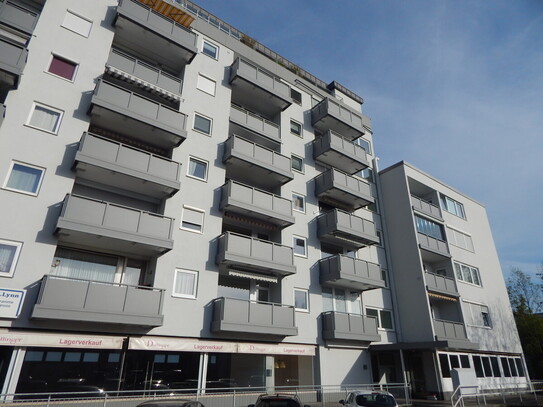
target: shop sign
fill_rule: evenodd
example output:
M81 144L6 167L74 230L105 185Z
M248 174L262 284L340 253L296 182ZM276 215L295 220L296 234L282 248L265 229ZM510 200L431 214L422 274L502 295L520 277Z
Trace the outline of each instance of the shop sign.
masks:
M205 341L186 339L167 338L155 337L144 337L142 338L130 338L128 348L134 350L151 350L174 351L196 352L215 353L234 353L237 351L237 347L235 343L223 342Z
M0 318L17 318L19 315L22 308L23 301L25 296L26 290L0 289Z
M241 353L267 354L270 355L287 355L310 356L315 356L315 346L307 345L285 344L262 344L240 343L238 346L238 352Z
M122 349L123 337L117 337L82 336L64 335L59 335L32 333L17 333L6 331L0 333L0 346L40 347L82 348L99 349Z

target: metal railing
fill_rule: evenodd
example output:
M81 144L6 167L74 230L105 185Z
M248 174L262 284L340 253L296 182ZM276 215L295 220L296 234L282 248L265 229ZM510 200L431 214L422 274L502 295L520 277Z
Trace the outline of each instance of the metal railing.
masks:
M116 407L135 407L142 402L148 400L166 400L170 398L179 398L197 400L203 403L207 407L239 407L254 403L259 395L265 393L276 393L289 394L297 397L303 405L309 405L313 407L336 407L340 400L346 399L350 391L361 390L381 390L390 392L395 398L399 406L406 406L411 405L410 388L408 384L398 383L400 384L358 384L317 386L311 385L283 386L229 387L178 389L109 391L97 388L93 391L80 392L32 393L4 394L0 395L0 400L7 404L14 401L19 405L23 402L27 405L38 407L77 405L87 407L107 407L108 405Z
M450 400L452 407L463 407L468 403L472 402L478 405L483 404L500 404L507 405L517 403L529 405L532 401L534 405L538 405L538 398L543 397L543 381L528 381L520 383L497 384L490 386L479 385L465 386L458 386L453 393Z

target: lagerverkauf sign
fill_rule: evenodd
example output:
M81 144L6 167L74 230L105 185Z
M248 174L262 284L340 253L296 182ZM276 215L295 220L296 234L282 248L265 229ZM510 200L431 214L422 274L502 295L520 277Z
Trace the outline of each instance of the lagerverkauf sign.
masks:
M0 288L0 318L17 318L21 312L23 301L27 290L22 290L4 289Z

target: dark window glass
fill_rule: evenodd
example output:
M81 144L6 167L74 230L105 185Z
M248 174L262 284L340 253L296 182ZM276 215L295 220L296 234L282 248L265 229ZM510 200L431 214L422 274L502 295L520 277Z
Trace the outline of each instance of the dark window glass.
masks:
M489 357L481 357L484 369L485 377L492 377L492 372L491 368L490 361Z
M301 104L302 100L302 94L296 90L292 88L291 89L291 97L295 103L300 104Z
M493 374L494 377L501 377L501 373L499 367L498 358L496 357L492 357L490 358Z
M468 355L460 355L461 367L464 368L470 368L470 364Z
M481 357L479 356L473 356L473 361L476 374L477 377L485 377L481 360Z
M505 377L511 377L511 374L509 366L508 360L506 357L502 357L501 360L502 367L504 374Z
M523 377L525 376L523 367L522 360L521 358L515 358L515 362L517 367L518 375L519 376Z
M450 372L449 359L447 354L441 354L440 353L439 358L442 374L442 376L447 378L451 376Z
M512 359L508 359L508 362L510 367L511 375L514 377L518 376L517 370L516 369L516 365L514 359L510 358Z
M450 361L451 369L454 368L459 368L460 366L459 358L458 355L449 355Z
M433 237L440 240L445 240L444 236L443 227L439 224L423 217L415 216L416 221L417 231L428 236Z

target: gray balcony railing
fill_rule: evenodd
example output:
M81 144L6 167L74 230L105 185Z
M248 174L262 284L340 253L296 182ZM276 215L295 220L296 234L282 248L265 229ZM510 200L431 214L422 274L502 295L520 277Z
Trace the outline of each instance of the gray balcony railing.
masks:
M365 131L363 124L362 114L355 112L350 108L331 98L326 97L311 109L311 117L312 125L321 131L332 130L349 139L353 140L363 135Z
M454 278L444 276L429 272L425 272L425 278L426 284L429 290L436 291L446 294L449 294L457 296L458 294L457 287Z
M0 1L0 23L8 25L27 34L32 34L39 18L39 13L36 12L25 7L19 2L14 2L9 0Z
M230 112L230 121L236 124L258 133L276 142L281 142L280 126L262 117L244 109L242 107L232 104Z
M116 11L122 16L131 19L141 26L156 33L181 47L184 50L177 56L180 58L190 62L197 52L197 37L196 33L173 20L159 13L137 0L120 0ZM137 42L138 37L130 39ZM163 53L167 54L169 50L165 49ZM153 52L160 53L160 48Z
M75 159L78 166L82 163L107 170L105 174L101 172L90 171L87 167L80 177L86 178L93 177L99 179L91 179L108 185L112 183L116 186L131 190L135 188L137 192L153 196L157 194L161 197L171 195L180 189L181 164L171 160L131 146L91 133L83 133ZM127 177L111 177L110 171L118 175L124 175ZM117 186L117 181L122 184Z
M340 254L319 260L320 282L331 285L344 288L354 288L362 291L372 289L386 287L385 282L382 277L380 265Z
M0 36L0 70L5 71L15 76L20 76L25 66L28 53L28 51L24 45L6 38Z
M284 276L296 273L296 268L294 261L293 248L269 241L259 239L231 232L227 232L219 237L217 257L217 263L228 268L234 268L238 267L245 269L261 272L266 272L278 276Z
M161 70L156 67L149 64L123 52L119 50L112 48L107 63L108 66L112 67L143 80L153 86L158 87L178 97L182 94L182 80Z
M443 220L441 211L440 207L424 200L414 195L411 195L411 203L413 208L418 211L431 216L438 219Z
M243 215L260 219L282 227L290 225L294 223L294 218L292 214L292 201L262 190L231 180L222 186L222 197L220 206L221 210L225 210Z
M342 340L367 342L380 341L380 336L378 332L377 322L377 318L364 315L345 313L331 311L322 313L323 335L326 340Z
M313 157L317 160L331 166L339 169L347 173L352 174L368 167L369 165L366 152L360 145L356 144L349 140L330 130L323 135L317 138L313 142Z
M368 182L358 178L356 178L338 170L332 168L315 177L315 193L317 197L330 200L350 210L357 209L375 201L372 195L370 186Z
M446 320L434 319L434 329L437 340L468 340L467 336L466 329L464 324L460 322L448 321Z
M33 310L32 318L122 324L153 327L162 325L163 320L162 309L164 290L160 289L69 278L51 275L45 275L42 280L39 295Z
M154 252L162 253L170 250L173 246L172 234L174 223L174 219L157 214L109 202L81 196L68 194L64 200L57 226L60 232L60 240L67 241L73 237L77 242L77 235L82 234L94 236L96 241L92 244L103 244L126 251L131 250L141 254L146 248Z
M421 248L427 250L440 254L447 257L450 257L450 254L447 242L427 235L422 233L418 232L418 241Z
M290 158L283 155L261 145L250 141L235 135L226 140L223 161L228 164L227 170L232 172L229 178L234 178L258 186L279 186L287 182L292 180L294 176L291 170L291 162Z
M375 223L371 221L354 215L339 209L334 209L322 214L317 217L317 223L318 235L321 240L336 244L345 247L353 249L362 247L368 245L379 243L379 239L376 232Z
M290 87L279 79L266 71L247 61L241 58L237 58L231 66L231 79L237 75L241 75L246 79L250 80L258 86L263 88L287 100L290 100Z
M295 311L293 306L221 297L214 300L213 305L213 310L212 331L217 332L237 332L272 335L283 336L288 336L297 335L298 331L295 322Z

